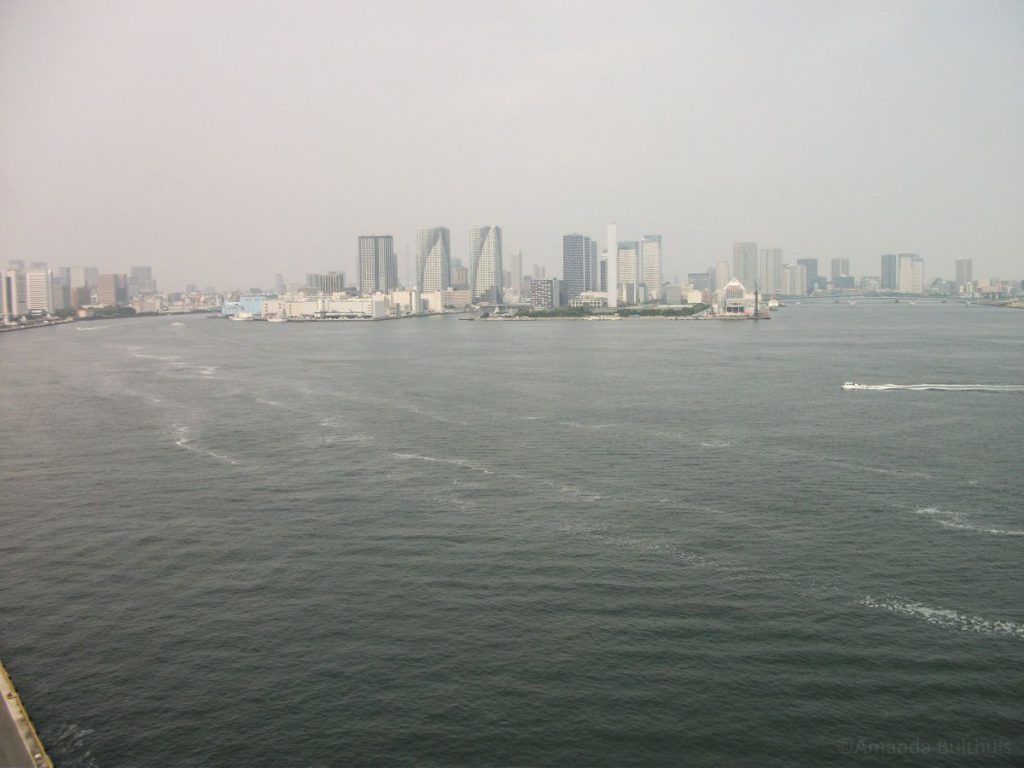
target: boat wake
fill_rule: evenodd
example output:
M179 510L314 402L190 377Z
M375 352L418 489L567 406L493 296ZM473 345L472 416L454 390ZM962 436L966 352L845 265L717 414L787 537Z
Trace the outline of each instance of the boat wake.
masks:
M189 426L175 424L171 426L174 431L174 441L175 445L185 450L219 460L228 464L236 466L240 464L240 461L227 455L218 453L208 449L202 448L193 444L189 436Z
M930 384L926 383L918 384L864 384L848 382L842 385L842 389L847 390L880 391L900 390L907 391L944 391L955 392L960 391L983 392L1024 392L1024 385L1020 384Z
M943 527L1005 536L1024 536L1024 530L1015 530L994 528L976 524L965 514L960 512L943 510L929 507L917 510L916 514L928 517Z
M993 636L1007 636L1024 639L1024 626L1011 621L992 620L963 613L950 609L932 607L922 603L905 600L897 596L887 595L878 598L868 595L860 601L860 604L870 608L885 610L898 615L914 618L944 628Z

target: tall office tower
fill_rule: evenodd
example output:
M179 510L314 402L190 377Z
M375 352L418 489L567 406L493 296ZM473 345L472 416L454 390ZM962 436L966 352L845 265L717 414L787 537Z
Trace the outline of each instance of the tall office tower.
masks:
M25 271L25 260L13 259L8 261L8 269L14 271Z
M522 284L523 280L522 259L522 251L518 249L510 252L510 281L507 287L513 289L515 293L521 297L523 296L523 289Z
M31 312L43 312L49 314L54 311L53 282L52 272L48 269L33 269L25 272L25 295L26 309Z
M590 237L578 233L563 235L562 243L563 265L562 291L564 300L567 302L577 297L585 291L592 290L593 270L591 260L595 253L596 246Z
M422 291L444 291L452 286L450 248L450 230L446 227L422 227L417 230L416 273L416 286Z
M598 272L599 272L597 285L594 290L602 292L608 292L608 260L605 255L600 258Z
M845 277L850 275L850 261L846 258L832 258L831 263L830 280L833 287L837 284L838 278Z
M607 224L606 239L606 262L605 289L607 293L607 305L611 308L617 307L619 290L619 282L617 254L618 250L617 228L615 222Z
M130 297L156 293L156 282L152 277L152 267L144 266L131 267L130 276L128 280L128 292Z
M340 293L345 290L345 272L329 272L326 274L322 274L318 287L320 292L329 296L333 294Z
M794 265L784 265L782 277L779 291L786 296L803 296L808 294L808 286L807 269L805 265L798 263Z
M6 271L0 271L0 291L3 295L0 301L2 308L2 318L4 322L16 319L26 314L27 310L26 301L26 288L25 271L13 269Z
M955 270L956 276L955 280L957 293L963 293L967 292L967 286L973 282L973 263L971 258L960 258L955 260Z
M460 260L457 259L452 261L451 274L452 287L456 290L469 290L469 269L463 265Z
M358 237L359 249L359 291L364 294L371 294L377 292L390 293L398 288L397 259L394 250L393 236L388 235L362 236Z
M916 294L922 294L924 289L923 272L923 258L915 254L899 254L899 277L898 290L903 293Z
M804 267L806 278L806 282L805 291L807 295L813 294L817 288L818 276L818 260L814 258L797 259L797 264Z
M286 290L286 284L283 275L280 273L276 273L274 280L274 292L279 295L285 294Z
M881 289L894 291L899 289L899 256L895 254L885 254L881 256L881 268L880 281Z
M783 253L782 248L761 248L759 252L759 263L758 270L761 293L771 295L781 291L783 263L782 265Z
M126 300L126 290L127 278L125 275L111 274L102 274L98 276L96 291L97 303L103 306L113 306L124 304Z
M471 227L470 236L470 282L472 299L496 303L500 303L502 299L502 235L500 226L489 225Z
M640 246L639 241L619 241L617 249L616 269L618 286L641 283L640 266Z
M733 246L733 265L732 276L738 279L745 289L752 293L758 280L758 248L756 242L735 242Z
M99 275L99 271L97 267L85 267L86 285L91 288L95 288L98 284Z
M590 245L590 251L587 262L587 290L596 292L601 291L602 277L598 245L596 241L591 238Z
M641 243L641 281L647 285L647 294L650 299L661 299L662 267L662 235L643 235Z
M728 262L724 260L719 260L715 266L714 291L722 290L729 281L732 275Z

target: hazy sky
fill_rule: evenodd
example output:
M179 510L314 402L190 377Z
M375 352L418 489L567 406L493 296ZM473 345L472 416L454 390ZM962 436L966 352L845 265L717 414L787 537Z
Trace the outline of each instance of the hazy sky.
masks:
M955 257L974 257L976 276L1024 276L1024 2L553 2L146 2L59 2L0 0L0 265L13 258L126 272L131 265L150 264L162 286L270 287L276 271L295 282L307 272L343 269L354 282L358 234L394 234L402 271L418 225L450 226L454 257L466 257L470 224L500 224L506 249L523 248L525 268L538 262L561 274L561 234L580 231L604 242L605 222L616 220L621 240L656 232L664 235L666 279L729 258L735 239L784 248L784 259L848 257L856 274L878 274L880 253L906 251L924 255L926 278L952 276Z

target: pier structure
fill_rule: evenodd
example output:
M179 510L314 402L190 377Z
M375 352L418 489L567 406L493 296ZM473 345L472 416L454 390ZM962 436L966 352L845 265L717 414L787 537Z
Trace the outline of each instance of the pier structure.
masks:
M7 671L0 662L0 740L0 766L7 768L53 768L53 763L49 758Z

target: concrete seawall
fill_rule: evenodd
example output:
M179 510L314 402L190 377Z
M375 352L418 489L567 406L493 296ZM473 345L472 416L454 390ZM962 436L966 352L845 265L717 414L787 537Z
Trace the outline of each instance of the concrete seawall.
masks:
M6 670L0 662L0 728L0 768L53 768L53 763L47 755L24 706Z

